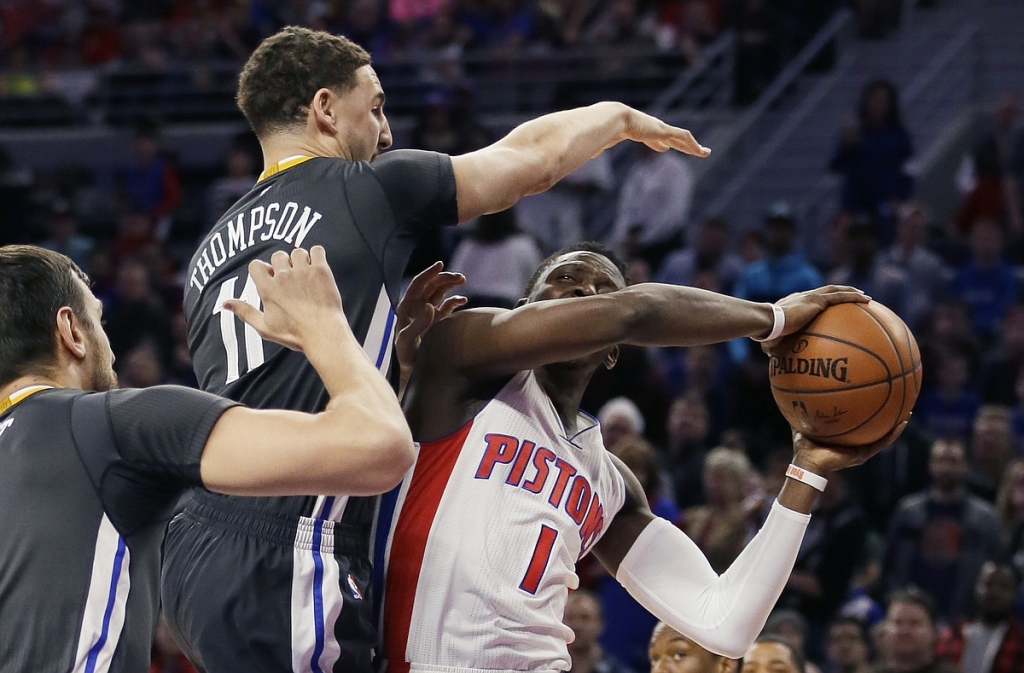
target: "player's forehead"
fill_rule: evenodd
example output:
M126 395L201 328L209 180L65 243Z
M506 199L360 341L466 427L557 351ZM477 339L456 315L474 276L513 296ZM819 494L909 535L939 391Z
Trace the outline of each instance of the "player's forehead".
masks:
M620 271L610 259L601 254L588 251L572 251L559 256L552 261L548 270L548 274L569 268L584 268L597 272L614 280L620 281L624 286L625 282Z
M377 74L371 65L368 64L360 67L356 71L356 85L357 89L361 89L372 96L384 95L382 85Z

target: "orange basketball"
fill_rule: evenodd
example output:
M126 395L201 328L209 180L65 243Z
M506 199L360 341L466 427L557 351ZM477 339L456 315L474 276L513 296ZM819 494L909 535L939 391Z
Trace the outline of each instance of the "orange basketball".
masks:
M823 444L845 446L869 444L882 438L900 423L908 418L920 391L922 371L918 346L908 327L896 314L878 302L848 303L829 307L802 330L782 339L771 358L769 373L773 395L780 410L793 428Z

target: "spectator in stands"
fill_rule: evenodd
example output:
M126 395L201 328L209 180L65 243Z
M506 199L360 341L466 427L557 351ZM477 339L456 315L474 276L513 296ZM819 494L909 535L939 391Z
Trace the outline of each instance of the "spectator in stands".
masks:
M828 664L825 669L826 673L870 673L870 668L868 663L869 649L864 623L854 617L840 617L829 623L826 647Z
M965 302L969 308L973 332L986 343L991 343L1000 329L1003 317L1010 306L1017 302L1020 287L1015 270L1004 258L1004 237L998 221L980 220L974 223L969 235L971 258L957 269L949 287L949 294Z
M966 673L1019 673L1024 670L1024 625L1012 613L1020 581L1016 570L1011 564L991 561L983 565L978 574L975 589L977 618L973 620L962 620L943 631L938 643L938 655L951 664L958 666Z
M612 655L605 652L599 640L605 626L600 603L596 595L585 589L578 589L571 592L566 600L563 621L574 632L574 640L568 644L572 673L634 673L631 669Z
M118 361L118 379L121 387L130 388L145 388L167 383L159 352L155 344L150 340L144 340L126 352Z
M175 310L171 320L171 330L173 342L168 369L169 382L190 387L198 387L198 383L196 378L187 344L187 326L183 310Z
M1017 400L1016 388L1019 374L1024 372L1024 305L1016 303L1008 308L1004 316L1003 323L994 348L989 349L983 354L979 383L983 402L1014 406Z
M676 153L658 152L646 147L638 147L638 160L630 167L623 182L609 243L627 257L638 256L646 258L653 268L657 268L666 253L680 244L688 224L695 181L695 175L689 163Z
M1010 462L1014 456L1014 439L1011 414L1009 408L999 405L985 405L980 407L975 417L972 428L970 457L971 469L968 481L970 491L989 502L995 502L997 493Z
M155 227L154 234L158 240L165 240L170 232L172 214L181 202L182 194L177 170L169 157L160 151L159 128L153 122L139 122L133 132L131 161L120 177L123 197L129 209L146 214Z
M924 246L928 224L928 216L923 204L909 203L899 209L899 221L896 234L896 241L879 255L880 261L902 269L907 278L904 318L913 330L917 327L929 308L936 303L945 290L951 276L950 271L940 257Z
M778 72L781 65L781 57L779 40L783 15L775 5L767 0L726 0L726 23L732 27L736 34L735 78L734 103L742 106L752 103L770 84Z
M729 293L744 265L739 255L729 251L730 233L726 222L717 216L706 220L697 231L692 245L668 254L663 261L656 277L658 282L689 286L693 286L695 275L699 272L712 272L717 278L721 293Z
M744 266L733 289L734 296L758 302L773 302L791 293L808 290L823 284L822 276L795 247L796 237L796 220L788 203L780 201L772 204L766 212L763 230L765 257ZM755 458L774 442L788 440L791 431L778 412L771 394L768 376L767 357L756 343L749 340L733 340L727 345L736 366L733 389L735 402L743 405L742 411L734 410L733 416L759 445L754 447Z
M599 201L613 190L615 182L611 157L607 152L589 161L554 185L550 190L521 199L515 207L523 228L536 239L543 253L547 255L568 245L590 238L598 238L598 232L589 229L586 214L595 207L594 202Z
M801 653L789 640L772 635L763 635L758 637L744 655L741 665L740 673L807 673L806 663Z
M796 610L784 609L774 609L766 622L761 635L767 637L775 637L790 644L801 656L804 660L803 673L822 673L817 665L808 658L807 646L809 637L809 631L807 619Z
M91 237L83 235L78 232L78 221L68 200L58 197L51 202L49 210L48 237L39 245L68 256L81 268L88 271L88 264L90 255L95 246L95 241Z
M983 564L1005 552L998 515L991 504L967 492L966 481L968 467L963 442L939 439L931 447L929 467L933 485L927 491L907 496L901 500L890 524L883 574L886 589L892 591L915 585L930 595L943 622L950 623L965 613L971 603L974 579Z
M810 623L811 650L804 653L819 661L825 653L821 647L825 634L823 628L837 613L842 604L861 558L868 532L867 522L862 511L849 491L845 476L830 479L807 528L793 570L777 605L799 611Z
M911 138L902 121L897 90L891 80L879 79L868 83L862 91L857 120L849 122L844 128L838 147L829 164L829 169L844 176L842 206L847 212L868 214L880 224L882 245L889 245L894 237L895 219L897 206L908 199L912 190L912 180L907 170L907 164L913 153Z
M234 203L251 190L257 179L256 171L258 143L254 149L249 142L249 134L236 138L229 149L226 159L225 174L213 181L206 195L207 222L203 230L205 234L213 225Z
M1008 540L1007 549L1011 560L1018 573L1024 571L1024 459L1017 458L1009 463L996 498L996 505L1005 538Z
M582 41L594 45L611 45L641 47L654 45L652 20L643 4L638 0L609 0L598 5L598 9L586 24L582 32Z
M604 445L609 448L613 447L622 439L628 437L642 437L644 432L646 423L641 411L633 401L627 397L621 396L610 400L603 405L598 412L597 416L600 426Z
M885 624L885 644L886 656L876 669L876 673L959 673L956 669L937 657L935 649L938 637L937 615L933 599L914 586L892 594L888 603Z
M650 673L736 673L736 661L710 652L688 638L663 623L659 622L652 632L648 653L650 664Z
M957 177L959 185L965 193L956 220L957 231L961 234L968 233L978 220L987 220L997 222L1003 225L1013 239L1019 239L1024 233L1024 217L1019 200L1019 195L1011 164L1012 154L1021 132L1017 125L1019 107L1015 98L1010 92L1003 92L996 104L993 128L985 132L975 143L969 155L965 157Z
M756 532L754 513L761 502L750 502L747 498L746 488L749 474L753 469L746 455L724 447L717 447L708 452L702 470L703 487L706 504L684 509L680 520L681 526L704 553L713 568L720 573L725 572Z
M861 215L855 217L847 229L846 262L829 275L828 282L835 284L851 285L860 289L877 301L888 307L905 320L909 320L907 301L910 288L907 277L903 270L882 260L879 255L880 235L877 224L871 220L869 216Z
M933 385L934 374L944 366L945 358L950 351L955 351L966 357L969 364L973 365L981 360L981 344L972 330L969 312L966 303L959 299L945 296L927 312L915 333L921 353L924 375L924 383L926 387Z
M110 250L116 264L125 259L139 256L143 251L156 244L155 231L152 222L144 212L130 209L124 209L118 214L116 235L110 244Z
M512 309L523 293L523 289L542 258L535 242L518 228L514 209L508 209L497 213L481 216L453 252L449 267L450 271L463 273L467 279L460 291L469 298L468 307L493 306Z
M122 261L118 268L114 299L106 310L107 320L106 330L109 336L112 349L117 357L122 357L140 343L148 339L157 344L161 362L165 362L171 348L170 313L154 295L149 269L138 259L131 258Z
M965 440L969 437L974 418L980 405L980 398L971 373L971 363L967 355L962 350L951 348L932 354L937 369L931 378L926 376L924 386L914 410L915 417L932 436L952 439ZM929 372L927 363L924 368Z
M729 416L732 406L732 398L729 384L731 363L723 347L719 345L702 345L685 348L661 348L653 350L652 355L660 375L665 381L673 397L695 394L703 399L709 414L709 437L718 438L732 420Z
M705 503L702 473L706 455L711 448L712 439L709 434L709 416L706 404L701 397L692 394L675 398L669 408L667 423L666 463L672 479L676 503L683 508Z

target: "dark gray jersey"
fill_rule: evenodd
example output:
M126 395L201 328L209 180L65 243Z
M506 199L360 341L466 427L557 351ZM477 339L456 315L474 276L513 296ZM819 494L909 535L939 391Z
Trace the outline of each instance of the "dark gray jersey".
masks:
M164 528L173 506L186 487L200 485L199 460L207 437L223 411L234 403L196 390L173 386L145 389L91 393L55 388L36 393L0 414L0 672L69 671L92 673L147 671L159 600L160 551Z
M274 251L323 245L339 286L350 326L372 361L387 375L391 366L395 316L402 274L423 229L457 222L454 175L449 156L410 149L384 153L372 163L315 157L262 180L221 218L194 255L187 272L185 301L189 346L200 387L257 408L277 408L311 412L321 411L329 398L319 377L303 355L260 339L255 331L221 308L225 300L238 297L259 307L260 300L246 268L253 259L268 261ZM374 499L325 496L246 499L247 505L285 515L337 520L360 527L368 526L372 517Z

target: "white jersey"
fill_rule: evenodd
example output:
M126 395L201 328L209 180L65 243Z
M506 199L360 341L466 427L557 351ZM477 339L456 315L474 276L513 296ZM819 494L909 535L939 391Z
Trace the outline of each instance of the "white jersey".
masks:
M469 423L445 439L421 444L415 468L401 486L386 548L383 630L388 673L407 671L559 671L571 668L567 645L574 635L561 621L568 591L578 586L575 563L592 549L624 502L625 484L603 445L598 422L589 416L580 419L586 428L568 438L552 403L530 371L517 374Z

